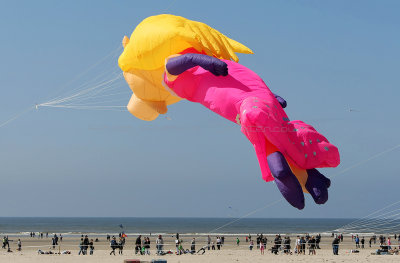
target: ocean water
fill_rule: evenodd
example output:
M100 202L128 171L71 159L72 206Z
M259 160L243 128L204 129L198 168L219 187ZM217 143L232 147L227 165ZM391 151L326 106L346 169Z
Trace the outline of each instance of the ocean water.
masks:
M127 217L99 218L89 217L81 218L65 217L61 218L53 217L40 218L18 217L0 217L0 233L12 235L24 235L30 232L61 233L66 236L71 236L83 234L100 235L124 232L128 234L168 234L179 233L184 235L195 234L205 235L210 234L222 234L226 235L245 234L255 234L259 233L270 234L285 234L320 233L324 235L330 235L332 231L354 221L356 219L311 219L303 218L299 219L277 218L245 218L241 219L229 218L131 218Z

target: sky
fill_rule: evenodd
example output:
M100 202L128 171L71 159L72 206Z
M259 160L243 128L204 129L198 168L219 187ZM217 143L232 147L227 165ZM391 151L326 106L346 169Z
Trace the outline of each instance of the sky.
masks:
M293 217L312 218L335 217L361 217L398 200L400 148L370 159L374 156L400 144L398 115L400 52L400 34L399 1L168 1L97 1L1 1L0 16L1 31L0 38L0 123L31 106L54 96L71 80L119 46L124 35L130 35L138 23L148 16L169 13L206 23L252 49L255 55L239 55L240 62L260 75L271 90L288 100L286 111L291 120L300 119L312 125L340 149L341 161L340 167L320 170L333 181L326 205L316 205L307 194L305 210L299 211L284 201L266 207L282 197L274 183L266 183L262 180L257 160L252 146L238 127L201 106L186 101L169 106L168 119L161 117L152 122L140 121L125 111L97 111L43 108L30 111L0 128L0 190L2 198L0 216L72 216L183 217L237 217L251 213L251 217ZM118 72L117 59L108 62ZM130 90L127 85L121 87L121 91Z

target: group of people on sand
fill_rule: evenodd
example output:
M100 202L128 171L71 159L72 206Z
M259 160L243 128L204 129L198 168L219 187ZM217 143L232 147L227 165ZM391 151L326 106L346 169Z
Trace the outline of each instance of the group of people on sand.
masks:
M79 246L80 250L79 249L78 255L87 255L88 248L89 250L90 248L89 254L92 255L93 255L94 251L94 243L93 239L90 239L90 242L87 235L86 235L83 237L82 235Z
M142 241L142 235L139 235L136 240L135 243L135 254L146 255L150 255L150 238L148 237L144 237Z
M6 249L7 247L7 252L12 252L12 250L10 248L10 242L13 240L9 240L9 237L8 236L4 236L2 240L2 249ZM21 251L22 249L22 244L20 239L18 239L17 244L17 251Z
M294 253L300 255L306 253L306 246L309 250L309 255L316 255L315 249L320 249L319 245L321 241L321 235L319 234L314 237L307 234L301 237L297 236L294 249ZM273 246L269 249L272 253L277 254L282 251L285 254L292 254L291 247L291 240L289 236L282 237L280 234L277 234L274 239L271 243L273 242ZM266 247L267 249L268 238L262 234L257 234L256 241L257 247L260 251L263 256ZM253 250L254 246L254 242L251 238L251 234L246 237L246 242L250 242L249 247L250 250ZM237 245L239 245L239 238L237 238Z
M45 235L46 239L47 237L48 239L48 232L45 233L47 234L45 234L42 232L38 232L37 235L38 238L43 239ZM36 238L36 233L34 232L30 232L30 237L34 238L35 236Z

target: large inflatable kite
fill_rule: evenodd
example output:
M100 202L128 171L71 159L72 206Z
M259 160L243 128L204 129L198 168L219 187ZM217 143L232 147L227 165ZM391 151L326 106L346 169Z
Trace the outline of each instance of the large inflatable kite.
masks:
M235 53L253 54L252 50L203 23L192 21L182 17L170 15L160 15L147 18L140 23L129 38L125 36L123 40L124 50L119 59L119 65L133 93L127 108L136 117L143 120L150 121L167 112L167 106L183 99L199 103L225 118L240 125L242 131L254 146L264 181L274 181L284 197L291 205L302 210L305 205L303 192L310 193L316 204L324 204L328 199L328 189L331 181L314 168L335 167L340 163L339 150L311 126L299 120L290 121L284 110L287 102L277 95L273 94L259 76L249 69L239 64Z

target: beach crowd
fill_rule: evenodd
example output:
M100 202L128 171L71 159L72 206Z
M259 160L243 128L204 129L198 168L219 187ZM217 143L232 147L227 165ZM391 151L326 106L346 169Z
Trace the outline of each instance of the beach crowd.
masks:
M267 236L261 233L256 235L254 239L251 235L236 237L233 245L240 247L242 242L251 250L257 249L259 253L264 254L266 250L274 254L301 255L316 255L318 249L321 249L321 242L322 238L320 234L314 235L305 234L301 236L297 235L292 242L290 235L282 236L278 233L275 237ZM211 250L221 250L225 245L225 236L216 236L213 238L209 235L206 237L201 237L202 241L197 243L195 236L189 241L184 241L178 233L173 236L174 243L166 244L161 234L155 237L155 255L161 255L174 254L178 255L189 254L203 254ZM359 249L365 249L367 239L370 249L373 245L378 247L375 253L379 255L388 254L398 254L400 247L400 234L396 234L388 236L381 235L379 236L373 235L366 238L357 234L351 236L351 241L354 242L355 248L351 250L351 253L359 253ZM127 235L123 232L116 236L107 235L106 240L111 248L110 255L116 255L117 250L119 255L123 255L124 248L127 244ZM150 255L151 243L151 233L149 237L140 235L135 238L134 247L134 253L141 255ZM95 250L95 243L99 242L99 238L89 239L88 235L81 235L79 247L78 255L93 255ZM344 240L344 235L332 233L331 238L332 251L334 255L339 255L339 246ZM53 234L51 238L51 248L55 249L62 241L62 235ZM4 236L2 240L2 248L12 253L10 247L10 240L8 236ZM20 238L16 242L18 252L22 250L22 244ZM42 239L44 237L48 238L49 234L39 233L37 236ZM38 254L54 254L51 251L45 252L38 249ZM168 249L164 249L165 245L174 246L176 250ZM36 238L35 232L31 232L29 237ZM198 246L201 242L202 246Z

